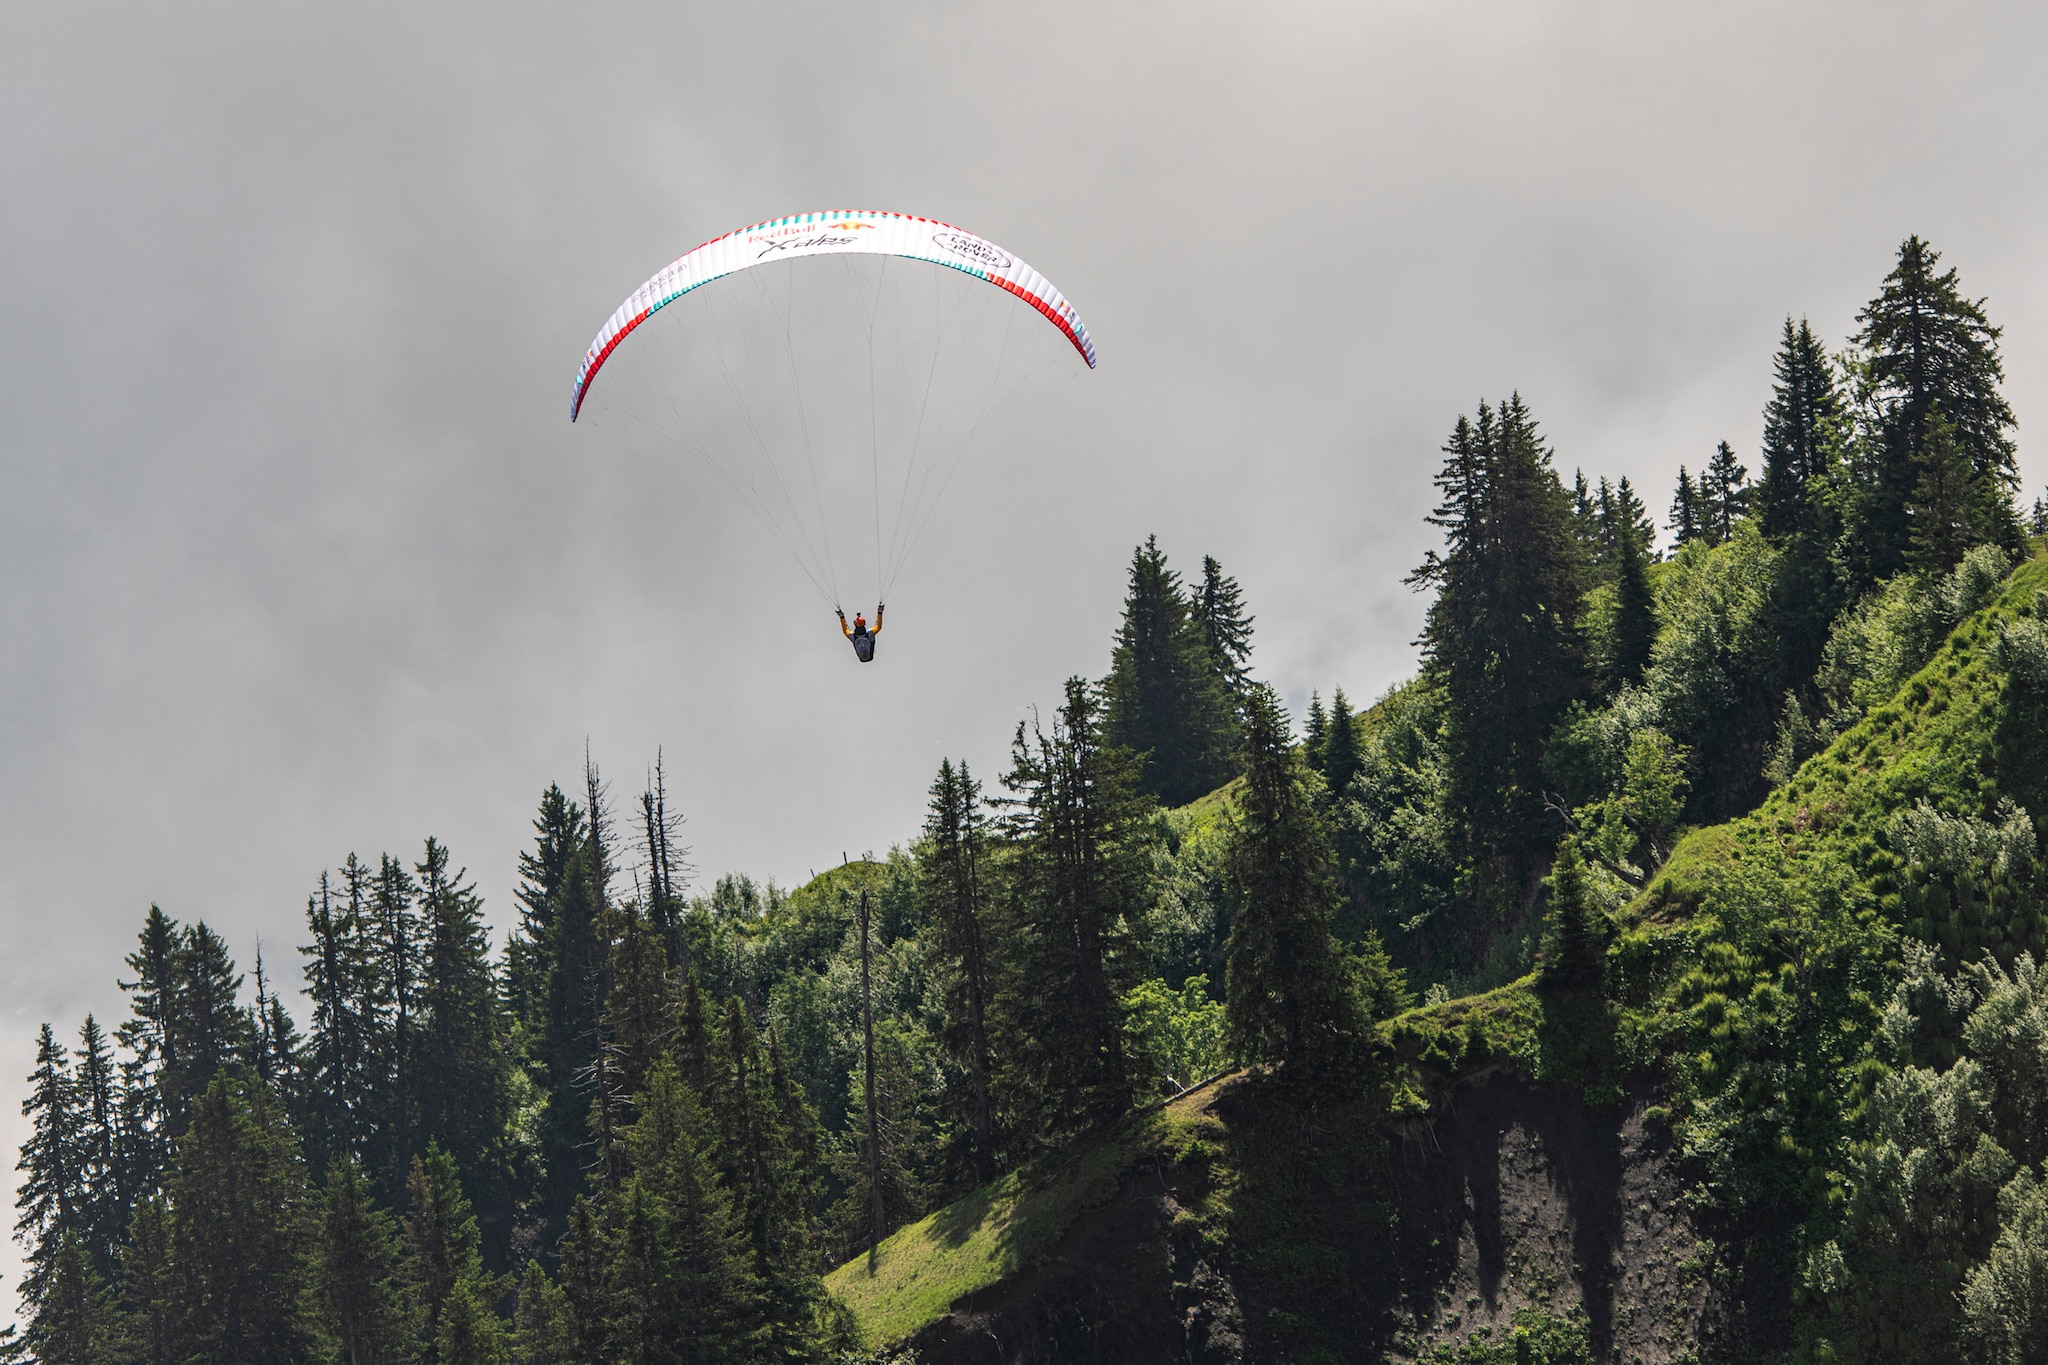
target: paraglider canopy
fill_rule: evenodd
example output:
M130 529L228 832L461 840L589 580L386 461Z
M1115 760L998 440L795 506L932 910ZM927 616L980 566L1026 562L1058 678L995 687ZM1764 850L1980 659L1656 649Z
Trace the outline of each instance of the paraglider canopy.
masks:
M620 305L593 341L576 376L570 418L575 422L588 389L614 349L652 314L691 291L720 278L755 266L810 256L849 254L896 256L946 266L991 283L1023 299L1061 330L1092 369L1097 365L1094 344L1074 309L1043 276L1012 254L985 239L938 220L881 211L832 211L782 218L739 229L697 247L660 270Z

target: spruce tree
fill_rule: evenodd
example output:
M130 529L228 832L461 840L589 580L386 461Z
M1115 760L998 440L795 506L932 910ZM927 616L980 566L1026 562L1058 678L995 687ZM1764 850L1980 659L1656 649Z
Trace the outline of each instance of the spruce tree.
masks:
M448 850L430 837L417 868L425 944L419 995L421 1020L416 1049L416 1077L423 1137L440 1144L463 1173L468 1194L485 1215L490 1259L503 1265L509 1237L512 1209L505 1178L503 1146L512 1111L497 992L479 900L461 872L450 872Z
M182 1365L176 1287L170 1260L171 1229L169 1212L162 1196L151 1195L136 1206L121 1257L124 1309L128 1322L131 1365Z
M1342 800L1359 769L1361 762L1355 717L1343 690L1340 686L1333 694L1327 725L1326 738L1321 750L1320 770L1331 800Z
M1729 443L1724 440L1719 443L1699 481L1699 494L1702 517L1702 529L1709 544L1718 545L1732 539L1735 524L1746 513L1750 499L1746 467L1739 463Z
M1269 689L1258 687L1247 696L1244 784L1228 831L1227 883L1236 907L1229 943L1226 1008L1233 1049L1244 1059L1282 1062L1288 1081L1318 1088L1338 1080L1357 1059L1364 1023L1341 950L1330 935L1329 924L1338 900L1330 833L1312 797L1304 766L1293 748L1286 715Z
M1582 554L1572 528L1571 499L1559 481L1528 409L1517 395L1496 409L1482 404L1476 419L1460 418L1445 448L1446 461L1436 480L1445 500L1429 520L1446 531L1446 552L1431 553L1409 581L1437 588L1422 637L1428 674L1443 691L1447 720L1445 742L1450 809L1459 812L1462 842L1495 873L1520 886L1543 851L1548 825L1542 802L1544 744L1567 706L1588 691L1583 651L1575 618L1586 580Z
M167 1164L170 1119L168 1107L169 1078L181 1069L170 1021L177 1009L179 925L152 903L139 937L137 950L124 959L136 979L118 983L130 998L130 1018L116 1029L116 1039L131 1057L124 1067L125 1128L131 1139L126 1155L127 1185L136 1190L157 1188Z
M307 925L312 940L300 948L307 996L312 1006L308 1059L310 1071L306 1140L310 1159L317 1169L342 1155L359 1156L375 1117L372 1097L377 1081L372 1052L378 1023L371 1015L370 942L362 918L369 874L350 854L342 894L336 895L328 874L322 872L317 891L307 899Z
M1919 477L1905 507L1908 531L1905 561L1907 568L1932 575L1947 574L1973 545L1999 539L1998 511L1995 493L1974 468L1954 426L1936 405L1927 410L1919 443Z
M1780 543L1807 525L1809 503L1832 473L1835 433L1842 419L1842 405L1831 360L1803 317L1795 327L1789 315L1785 320L1779 352L1775 358L1773 392L1764 412L1763 471L1757 493L1761 530Z
M85 1224L86 1196L82 1156L77 1138L81 1125L77 1091L68 1053L46 1022L39 1031L34 1068L28 1077L29 1093L20 1106L23 1117L30 1122L31 1133L22 1146L17 1168L24 1176L16 1197L15 1237L26 1249L26 1270L21 1288L22 1299L32 1312L39 1312L50 1287L59 1247L76 1244Z
M659 929L631 905L613 914L616 931L610 959L610 992L605 1008L612 1085L620 1097L635 1096L644 1085L648 1069L670 1044L678 1006Z
M204 922L194 923L185 930L172 960L177 982L167 1028L176 1044L169 1050L177 1059L177 1068L167 1073L170 1090L171 1129L173 1136L183 1127L180 1118L192 1097L202 1093L218 1074L235 1067L251 1054L256 1028L248 1012L238 1003L243 977L236 969L226 945Z
M446 1304L460 1282L477 1280L483 1273L480 1230L469 1198L465 1195L457 1163L438 1143L430 1142L424 1154L414 1157L408 1182L409 1208L402 1225L423 1318L425 1337L436 1341Z
M109 1365L123 1357L126 1333L119 1303L78 1237L68 1233L61 1237L52 1260L47 1287L29 1324L25 1339L39 1365Z
M81 1026L73 1070L77 1124L75 1150L80 1194L79 1225L80 1240L96 1272L110 1279L118 1269L118 1250L127 1232L131 1203L121 1156L120 1115L117 1072L106 1035L90 1012Z
M1308 766L1314 771L1321 772L1324 764L1324 756L1328 733L1327 715L1318 692L1312 690L1304 728L1303 747L1303 756Z
M1540 984L1549 991L1598 989L1604 974L1605 950L1596 926L1599 915L1587 877L1585 863L1576 838L1569 835L1561 844L1548 882L1550 894L1549 920L1541 955Z
M1235 725L1230 696L1214 665L1200 623L1194 618L1178 574L1171 570L1152 536L1134 552L1123 617L1104 688L1106 732L1111 742L1143 756L1142 788L1169 806L1185 805L1221 785L1230 777Z
M396 1365L410 1357L416 1334L411 1303L401 1278L400 1242L393 1218L376 1205L369 1185L356 1161L343 1155L330 1164L320 1204L318 1238L318 1292L325 1315L325 1330L338 1346L344 1365Z
M402 1203L411 1162L420 1141L421 1121L417 1077L420 1023L420 983L426 951L416 906L417 888L402 861L386 853L380 859L372 893L374 979L377 983L376 1012L382 1021L376 1067L381 1082L371 1145L374 1158L367 1163L385 1203Z
M1875 582L1905 565L1912 535L1909 512L1931 456L1928 415L1938 407L1977 478L1985 483L1985 498L1994 533L1985 537L2017 548L2019 527L2013 499L2017 478L2014 413L1998 390L2004 376L1998 345L2002 330L1989 324L1982 299L1970 300L1961 293L1954 267L1938 273L1940 254L1915 234L1901 244L1897 262L1878 295L1857 315L1861 328L1853 339L1862 352L1873 452L1870 486L1855 533L1863 582Z
M560 1307L557 1334L567 1341L568 1349L563 1359L571 1365L611 1365L613 1358L608 1335L609 1292L607 1282L608 1247L606 1237L590 1199L580 1195L575 1198L566 1220L567 1230L559 1246L559 1273L557 1282Z
M508 1343L503 1323L488 1305L486 1290L476 1279L463 1279L454 1286L443 1307L434 1338L434 1365L509 1365ZM645 1358L628 1356L622 1360L632 1361Z
M1240 699L1249 681L1248 667L1254 618L1245 611L1240 587L1234 577L1225 576L1217 559L1204 555L1202 585L1195 599L1195 614L1214 673L1234 699Z
M958 1130L967 1139L966 1171L977 1185L995 1175L996 1151L993 1098L994 935L989 921L988 852L981 788L965 765L943 760L930 792L919 871L919 896L935 930L935 948L946 996L942 1042L964 1082L947 1097Z
M1703 534L1701 496L1700 490L1685 466L1681 465L1668 526L1673 534L1675 546L1682 546L1700 538Z
M170 1255L175 1340L180 1358L211 1361L286 1362L307 1358L313 1341L306 1249L306 1191L301 1162L288 1128L266 1091L218 1077L190 1103L190 1122L178 1141L170 1188Z
M569 888L570 861L588 838L583 811L555 783L543 793L534 825L534 847L518 854L519 885L514 892L521 920L507 953L506 988L511 1012L537 1034L546 1031L551 981L556 951L555 924L559 900Z
M537 1261L529 1260L517 1291L514 1333L510 1353L513 1365L576 1365L575 1342L565 1296Z
M666 960L686 972L689 966L689 953L684 934L684 899L688 850L676 844L675 837L685 820L681 813L668 813L662 753L658 750L647 788L640 799L647 879L647 914L659 935Z
M1616 594L1611 657L1608 661L1608 683L1619 688L1639 681L1648 664L1657 631L1654 597L1648 575L1652 529L1648 526L1641 503L1624 477L1613 497L1602 501L1602 517L1612 546L1607 570Z
M1139 761L1128 751L1108 742L1096 694L1083 679L1073 678L1050 732L1020 724L1013 739L1006 825L1017 846L1011 892L1016 896L1021 980L1017 1016L1010 1024L1018 1092L1012 1096L1033 1139L1052 1144L1119 1118L1130 1103L1120 996L1115 983L1124 935L1143 913L1147 887L1143 829L1153 805L1139 790Z

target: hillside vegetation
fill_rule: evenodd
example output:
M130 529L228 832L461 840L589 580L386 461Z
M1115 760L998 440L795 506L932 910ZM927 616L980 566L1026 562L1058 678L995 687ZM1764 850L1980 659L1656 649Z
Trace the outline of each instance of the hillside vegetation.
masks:
M1727 440L1676 479L1666 543L1631 480L1565 476L1527 401L1516 393L1455 419L1436 480L1442 545L1408 579L1428 593L1419 672L1366 707L1312 691L1298 721L1253 669L1253 614L1214 557L1184 579L1151 537L1134 548L1106 668L1018 723L994 783L949 758L933 774L921 829L790 890L733 873L693 887L659 753L637 798L617 801L596 767L541 794L502 941L447 847L342 861L310 879L298 947L303 1024L260 954L247 977L211 928L151 906L118 973L127 1017L40 1032L16 1199L23 1319L0 1356L71 1365L423 1362L430 1365L927 1361L2048 1361L2048 1026L2040 821L2048 795L2047 503L2023 517L1996 327L1927 243L1912 236L1839 353L1785 320L1753 479Z

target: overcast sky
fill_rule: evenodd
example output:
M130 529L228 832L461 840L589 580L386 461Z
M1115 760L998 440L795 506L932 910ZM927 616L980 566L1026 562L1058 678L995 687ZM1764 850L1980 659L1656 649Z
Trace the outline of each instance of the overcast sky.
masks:
M2029 433L2048 402L2048 20L2039 6L1856 4L1007 4L103 6L0 3L0 1097L0 1138L12 1153L35 1025L120 1016L119 961L152 900L295 982L304 899L321 868L439 836L470 869L501 928L538 794L579 774L586 739L624 801L661 745L701 880L735 869L783 881L910 836L942 754L996 775L1011 727L1071 674L1103 672L1132 546L1150 532L1183 570L1216 554L1258 615L1256 668L1298 706L1311 686L1367 700L1411 671L1423 602L1399 582L1426 550L1438 447L1459 413L1519 388L1570 469L1633 478L1661 518L1679 462L1697 467L1725 437L1753 468L1776 333L1789 312L1839 344L1910 231L1930 238L2000 325L2029 499L2048 473ZM1060 388L1032 445L961 478L897 592L881 661L857 668L801 575L702 471L619 457L565 421L570 379L596 326L647 274L697 242L757 219L832 206L895 209L951 220L1014 248L1060 286L1095 333L1102 367Z

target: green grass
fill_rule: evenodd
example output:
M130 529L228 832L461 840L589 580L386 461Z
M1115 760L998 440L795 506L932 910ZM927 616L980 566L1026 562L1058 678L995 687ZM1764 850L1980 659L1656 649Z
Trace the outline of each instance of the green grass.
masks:
M1207 1109L1220 1087L1212 1085L1128 1120L1116 1133L1065 1158L1011 1174L896 1232L879 1247L873 1276L863 1255L827 1275L827 1288L851 1310L870 1349L902 1339L946 1313L962 1297L992 1285L1041 1258L1085 1212L1105 1203L1118 1192L1124 1173L1141 1160L1157 1155L1180 1162L1209 1154L1218 1125Z

